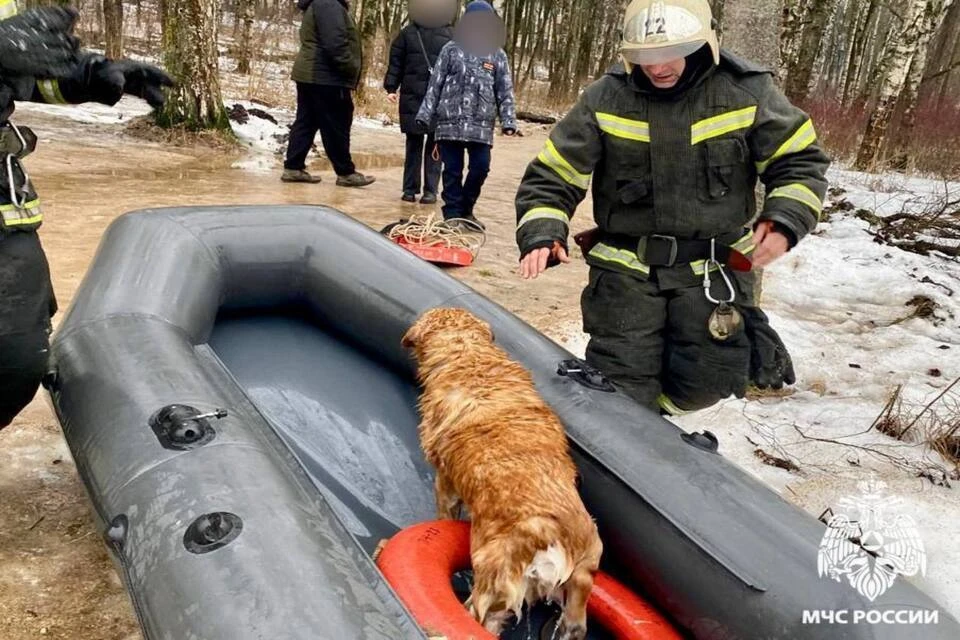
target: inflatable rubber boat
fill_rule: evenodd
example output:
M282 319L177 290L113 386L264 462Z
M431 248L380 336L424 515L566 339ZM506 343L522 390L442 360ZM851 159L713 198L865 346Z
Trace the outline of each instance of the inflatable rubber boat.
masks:
M689 434L630 400L562 348L501 307L367 227L333 209L309 206L160 208L125 214L111 224L52 344L51 371L44 382L147 639L398 639L427 637L374 560L379 545L404 530L434 518L432 471L418 450L415 370L399 339L419 314L435 306L463 306L491 323L499 344L532 372L538 388L567 427L581 479L581 492L606 541L602 569L658 608L685 637L705 639L960 638L960 624L904 577L872 602L846 583L818 576L818 548L826 527L726 460L709 432ZM612 637L592 623L589 638ZM908 613L925 626L869 622L906 622ZM875 612L855 623L856 612Z

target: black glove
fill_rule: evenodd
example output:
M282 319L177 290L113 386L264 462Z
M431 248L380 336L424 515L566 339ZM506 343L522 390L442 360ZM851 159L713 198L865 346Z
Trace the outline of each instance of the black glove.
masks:
M91 63L86 82L86 90L92 98L99 102L112 105L119 101L123 94L129 94L143 99L153 108L163 107L165 97L162 87L175 85L172 78L155 66L130 60L115 61L99 57Z
M75 9L59 6L46 6L27 10L0 22L0 77L33 77L46 78L66 76L73 72L78 62L79 40L71 34L78 15Z
M785 384L792 385L796 380L791 358L785 346L777 333L770 325L767 316L759 308L743 306L740 310L743 316L747 335L751 343L750 380L759 389L781 389Z
M120 60L111 63L112 67L122 73L125 82L123 89L124 93L143 99L153 108L158 109L162 107L165 101L165 94L162 87L172 87L176 84L173 79L161 69L155 66L130 60Z

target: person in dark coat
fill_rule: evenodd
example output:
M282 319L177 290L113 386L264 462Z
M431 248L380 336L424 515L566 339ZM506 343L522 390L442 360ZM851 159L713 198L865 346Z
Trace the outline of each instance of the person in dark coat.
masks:
M348 7L348 0L298 0L298 6L304 13L299 34L301 45L291 76L297 87L297 113L290 134L282 181L318 183L321 178L310 175L305 169L306 158L314 142L316 132L320 132L324 149L338 177L336 183L341 186L360 187L373 183L376 179L357 172L350 153L350 137L354 108L351 92L359 86L362 63L362 49L357 29Z
M489 171L496 119L499 114L504 135L515 135L517 128L513 85L508 58L502 47L503 35L502 22L491 5L483 0L472 0L466 7L456 29L453 39L442 48L424 99L415 119L422 124L437 122L435 135L443 163L443 214L448 226L473 230L485 228L473 213ZM463 175L465 153L469 158L467 176Z
M423 185L422 204L434 204L437 200L437 190L442 165L438 156L434 156L435 145L432 127L424 127L416 122L416 116L427 90L433 70L441 49L452 37L452 27L448 24L437 28L420 24L412 15L411 22L401 30L392 43L389 64L384 81L384 87L391 102L399 102L400 127L406 138L406 153L403 180L403 201L414 202Z

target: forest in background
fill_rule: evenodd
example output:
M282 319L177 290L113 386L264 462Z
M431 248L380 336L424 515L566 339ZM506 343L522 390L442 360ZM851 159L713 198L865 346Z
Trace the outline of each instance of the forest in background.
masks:
M960 1L933 0L711 0L720 25L723 46L775 69L786 95L812 115L819 134L834 157L864 170L915 170L946 177L960 176ZM185 124L191 128L229 128L221 98L222 76L245 76L250 98L272 101L279 107L293 94L289 71L297 51L300 14L293 0L77 0L69 3L81 10L79 33L87 46L103 49L111 56L131 55L158 60L181 82L175 96L158 120L163 125ZM520 104L525 109L563 115L583 87L616 62L620 25L627 0L498 0L493 3L506 24L506 44ZM365 81L357 97L361 108L372 114L391 113L380 89L390 41L407 20L407 0L350 0L364 44Z

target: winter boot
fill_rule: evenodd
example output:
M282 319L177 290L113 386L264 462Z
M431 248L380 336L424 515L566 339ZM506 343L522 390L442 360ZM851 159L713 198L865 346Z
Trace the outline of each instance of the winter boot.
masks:
M286 169L285 168L281 177L281 181L291 183L317 183L321 182L321 178L318 176L313 176L305 170Z
M372 176L368 176L355 172L346 176L338 176L336 183L338 186L353 187L363 187L375 182L376 178Z

